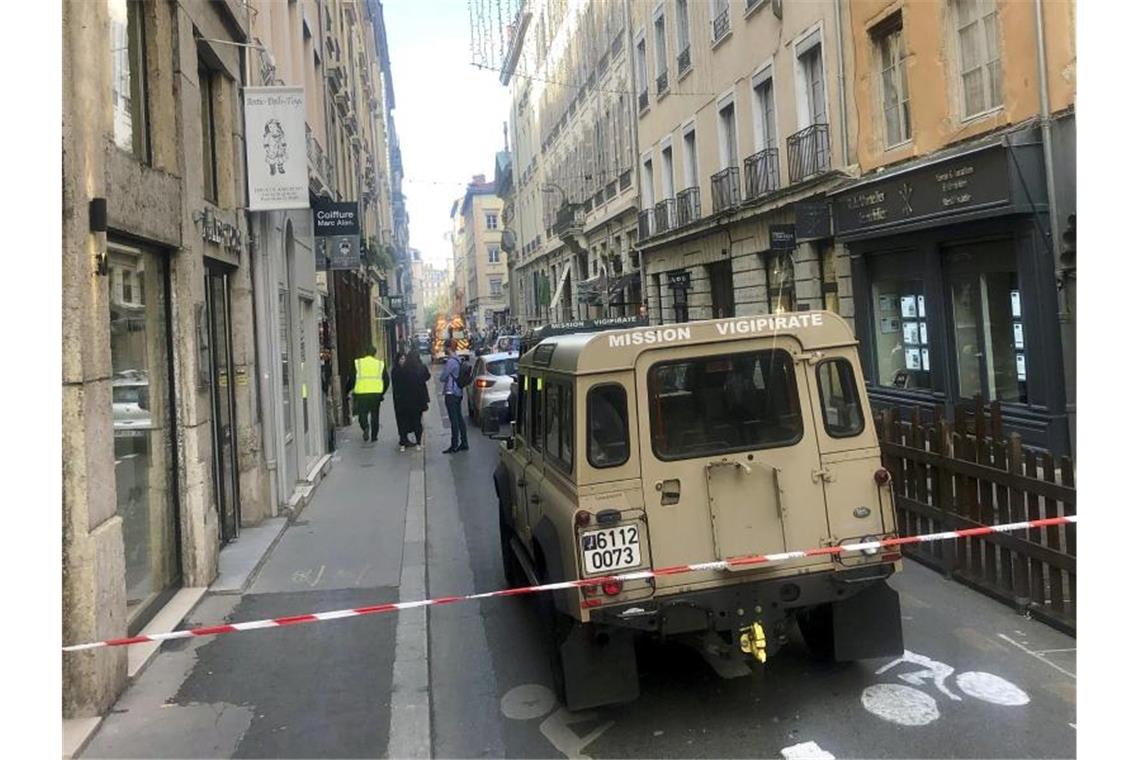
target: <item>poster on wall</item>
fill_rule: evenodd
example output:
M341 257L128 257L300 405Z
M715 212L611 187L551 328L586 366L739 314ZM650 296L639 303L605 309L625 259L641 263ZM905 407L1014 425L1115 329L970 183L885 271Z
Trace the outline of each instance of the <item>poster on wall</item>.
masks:
M921 351L921 363L923 371L929 371L930 367L929 358L929 350L924 347Z
M906 369L911 370L921 370L921 356L919 348L907 348L905 355L905 361Z
M892 314L896 313L897 294L883 294L879 296L879 310L881 314Z
M1011 314L1013 318L1021 318L1021 310L1020 291L1014 290L1010 292L1011 308Z
M880 334L891 334L898 333L900 329L900 320L896 317L885 317L880 319Z
M903 329L904 343L910 345L915 345L919 344L920 333L919 326L917 322L908 321L903 323Z
M360 243L359 211L357 202L337 202L320 197L313 205L313 226L318 270L328 269L333 270L357 269L361 264Z
M247 87L243 89L249 205L249 211L300 209L309 208L309 188L305 123L304 87Z
M922 319L925 319L926 315L925 304L925 299L923 295L917 295L917 316Z
M1015 322L1013 325L1013 329L1014 345L1016 349L1024 349L1024 336L1022 322Z
M903 296L901 299L901 313L904 318L915 318L918 316L917 309L916 297L912 295L908 296Z
M927 345L928 343L927 323L924 321L919 324L920 340L919 342L923 345Z
M1025 354L1019 352L1016 356L1016 365L1017 379L1020 381L1024 381L1027 379Z

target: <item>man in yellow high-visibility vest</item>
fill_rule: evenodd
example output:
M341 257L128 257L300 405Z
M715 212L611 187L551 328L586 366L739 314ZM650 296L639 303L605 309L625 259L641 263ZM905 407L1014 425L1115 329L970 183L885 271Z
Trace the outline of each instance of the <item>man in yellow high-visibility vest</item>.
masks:
M384 361L377 358L375 346L369 344L366 355L355 360L353 369L349 376L347 384L353 397L354 414L358 417L364 440L376 442L380 426L379 417L380 407L389 384L389 374Z

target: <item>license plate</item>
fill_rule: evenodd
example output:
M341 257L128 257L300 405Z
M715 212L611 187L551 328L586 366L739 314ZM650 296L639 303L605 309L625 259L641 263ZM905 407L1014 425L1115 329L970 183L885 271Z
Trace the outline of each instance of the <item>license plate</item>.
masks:
M641 565L639 526L635 525L624 525L611 528L582 532L581 541L584 569L586 574L609 573L613 571Z

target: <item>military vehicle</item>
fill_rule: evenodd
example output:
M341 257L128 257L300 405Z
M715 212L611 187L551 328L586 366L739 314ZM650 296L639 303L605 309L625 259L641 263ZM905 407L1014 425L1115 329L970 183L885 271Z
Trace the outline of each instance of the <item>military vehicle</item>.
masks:
M811 651L841 661L895 655L903 651L898 596L886 581L899 568L899 553L886 550L800 556L781 562L748 561L749 557L866 541L897 535L890 476L883 467L854 337L844 319L819 311L617 329L601 324L570 326L523 347L509 427L489 432L500 441L500 460L494 474L504 573L512 586L587 579L587 586L535 594L548 631L554 683L563 702L573 710L632 700L639 694L634 638L638 635L678 638L697 646L711 662L757 667L780 649L796 626ZM687 565L728 560L726 569L687 570ZM654 576L622 582L614 575L654 570Z

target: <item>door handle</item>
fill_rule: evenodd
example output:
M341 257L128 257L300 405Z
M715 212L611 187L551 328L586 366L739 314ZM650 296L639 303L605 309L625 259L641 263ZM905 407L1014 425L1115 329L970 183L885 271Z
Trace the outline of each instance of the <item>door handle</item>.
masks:
M530 495L529 499L532 504L537 504L541 502L541 497L536 493Z

